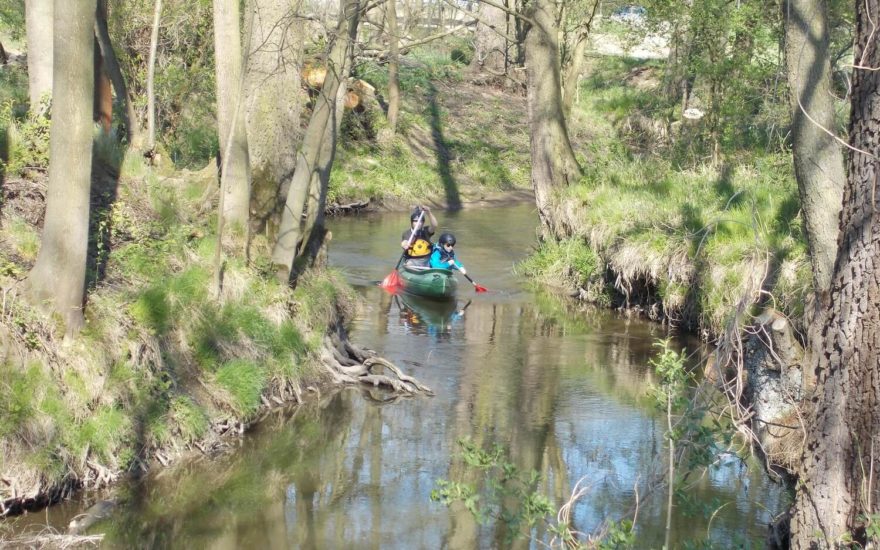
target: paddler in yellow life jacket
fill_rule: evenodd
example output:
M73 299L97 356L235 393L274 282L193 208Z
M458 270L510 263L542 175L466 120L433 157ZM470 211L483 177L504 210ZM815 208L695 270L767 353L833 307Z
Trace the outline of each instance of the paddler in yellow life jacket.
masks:
M401 247L405 250L405 265L427 266L433 246L430 239L437 225L437 221L429 207L420 205L415 208L411 215L411 227L402 233ZM426 216L430 224L425 223Z

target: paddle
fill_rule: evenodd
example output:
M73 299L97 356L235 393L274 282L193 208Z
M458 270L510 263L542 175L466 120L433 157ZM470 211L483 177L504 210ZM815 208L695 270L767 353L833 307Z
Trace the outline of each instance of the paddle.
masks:
M486 292L488 291L488 289L478 284L468 275L463 273L464 277L473 284L474 288L477 293Z
M407 245L400 257L393 271L389 275L384 278L380 284L383 288L390 289L397 288L400 284L398 270L406 255L406 250L410 247L417 232L421 227L424 217L424 210L422 210L419 217L415 228L411 230L411 234L407 243Z

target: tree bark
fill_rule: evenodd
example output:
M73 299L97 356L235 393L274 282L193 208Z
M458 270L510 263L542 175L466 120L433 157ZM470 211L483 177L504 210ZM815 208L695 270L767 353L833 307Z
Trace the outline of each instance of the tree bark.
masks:
M222 161L220 215L224 226L228 225L240 231L246 230L249 211L250 181L250 171L248 145L245 123L245 109L242 103L242 55L239 12L239 0L213 0L218 126Z
M837 250L838 223L844 182L843 156L837 143L829 132L836 133L834 116L835 110L828 50L829 41L827 8L824 0L789 0L783 4L785 23L785 54L792 112L792 144L795 172L799 189L813 276L813 288L818 297L828 291Z
M477 71L484 71L497 76L502 76L507 74L509 58L508 51L509 44L506 37L508 28L507 20L509 16L505 11L494 6L480 2L477 13L477 23L474 30L474 55L470 66Z
M162 7L162 0L155 0L154 7L153 21L151 34L147 73L147 116L148 150L152 152L155 150L155 97L154 88L156 55L158 46L158 38Z
M297 257L303 232L310 232L312 228L304 228L302 220L308 194L314 178L319 178L322 194L326 196L326 189L336 145L336 117L342 115L336 111L339 87L346 77L349 70L350 49L357 31L360 6L359 0L344 0L327 62L327 75L316 101L296 162L294 177L287 196L277 240L273 249L272 260L276 267L279 279L289 282L294 261ZM322 149L326 143L330 149L322 155Z
M880 168L878 140L880 125L880 55L873 22L880 11L880 0L856 2L855 67L853 71L849 138L852 148L847 163L847 179L844 190L837 255L833 270L820 354L815 354L814 364L819 384L811 415L807 422L807 435L791 526L793 548L832 548L848 534L864 547L865 535L860 516L876 513L880 495L877 480L880 475L876 457L880 454L880 276L880 221L876 188Z
M138 122L121 68L110 38L107 20L107 0L99 0L96 15L95 32L105 68L115 90L117 99L122 104L123 122L125 126L127 139L130 144L137 148L141 146L142 130Z
M54 105L51 125L49 178L45 218L39 254L27 280L32 300L47 305L64 319L68 337L76 334L83 326L83 308L88 238L90 186L92 155L93 67L93 22L96 0L79 0L75 2L59 1L54 10L54 30L55 38L53 91Z
M306 95L301 89L302 41L304 25L293 16L297 6L282 0L249 0L244 22L250 31L246 71L247 75L245 92L247 136L252 178L251 207L255 232L262 231L267 223L271 229L277 228L282 206L293 176L296 159L296 145L301 139L300 119Z
M52 94L53 86L53 0L26 0L26 26L27 48L28 78L30 109L34 111L42 111L41 101Z
M556 223L551 209L554 192L576 181L580 175L580 168L571 146L563 109L556 20L555 5L551 0L535 0L529 15L533 22L527 33L525 42L527 82L527 98L530 134L531 179L544 237L564 237L564 230Z
M387 26L389 39L388 87L389 96L387 117L389 128L392 134L396 134L400 100L399 65L399 42L396 5L396 0L387 0L386 11Z
M109 135L112 123L112 88L110 80L105 69L105 64L98 46L96 37L96 43L93 49L94 57L94 98L93 117L95 121L99 122L105 135Z
M577 23L570 35L566 37L567 41L565 53L562 57L563 74L562 83L563 112L567 119L570 115L580 77L583 70L585 55L592 24L599 6L599 0L593 0L592 7L587 8L589 15L586 19ZM580 20L584 14L576 13L573 18Z

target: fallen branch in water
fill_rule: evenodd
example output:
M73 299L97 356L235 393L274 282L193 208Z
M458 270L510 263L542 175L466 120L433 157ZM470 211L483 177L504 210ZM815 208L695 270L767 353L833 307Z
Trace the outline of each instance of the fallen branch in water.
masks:
M424 394L434 396L433 391L413 377L405 374L395 365L388 360L377 356L370 350L361 350L343 338L338 334L332 333L325 337L324 344L321 354L321 362L336 383L343 384L363 384L375 386L381 386L399 394L407 395Z

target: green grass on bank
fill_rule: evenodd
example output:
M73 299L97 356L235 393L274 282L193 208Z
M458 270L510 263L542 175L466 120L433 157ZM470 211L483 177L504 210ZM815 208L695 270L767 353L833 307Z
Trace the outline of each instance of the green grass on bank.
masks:
M462 45L452 44L445 47L420 48L413 51L400 69L402 99L397 136L384 142L375 138L387 126L382 113L347 113L343 126L343 138L333 167L328 200L343 203L361 198L382 202L418 202L426 198L449 199L457 195L472 195L529 187L529 142L523 98L471 85L466 78L466 65L453 59L468 60L468 50ZM358 69L358 76L374 85L387 101L387 66L367 63Z
M594 70L594 77L586 80L573 122L573 133L581 139L575 141L586 161L584 178L557 198L557 213L573 230L571 241L547 244L523 265L524 272L562 286L586 288L588 298L602 302L609 294L596 289L614 287L619 301L629 296L631 303L658 303L667 318L717 336L738 311L748 313L754 304L767 304L799 321L811 281L790 156L784 153L739 150L731 153L721 165L684 163L674 150L677 144L661 135L650 136L648 129L662 127L664 115L669 112L652 88L635 86L629 78L636 72L644 75L657 70L656 62L637 64L630 60L602 59ZM641 138L649 137L653 142L646 147L632 135L635 121L639 121Z
M253 420L267 398L279 394L280 388L319 379L315 356L327 326L349 314L356 298L338 273L329 270L306 273L294 291L276 282L271 270L230 257L225 267L223 296L213 297L213 260L216 243L213 208L200 209L215 179L180 173L162 179L143 167L129 172L131 161L120 161L123 171L116 199L99 210L93 232L100 232L102 244L92 243L102 267L91 267L85 328L76 342L60 342L60 320L37 313L17 292L6 293L0 331L3 353L0 359L0 472L18 485L8 490L0 488L0 499L16 492L44 490L67 479L88 479L103 468L118 473L134 465L136 457L149 457L157 450L169 455L214 436L211 427L226 420L243 423ZM22 213L32 206L18 198L5 205L0 235L0 282L5 289L17 289L35 260L40 232ZM267 245L256 237L253 257L262 257Z

